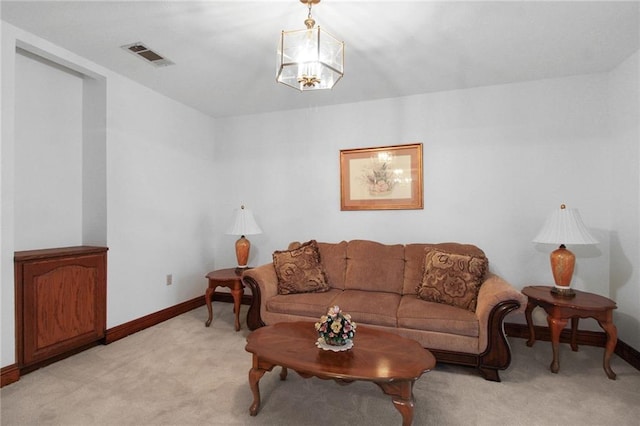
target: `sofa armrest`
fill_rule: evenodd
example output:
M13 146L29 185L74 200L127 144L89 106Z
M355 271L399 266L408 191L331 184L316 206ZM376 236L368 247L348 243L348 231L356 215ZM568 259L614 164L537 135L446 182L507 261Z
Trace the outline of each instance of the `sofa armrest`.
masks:
M247 324L250 330L254 330L265 325L262 319L262 314L266 309L266 301L277 294L277 277L273 263L268 263L245 271L242 276L243 283L251 288L252 295L252 300L247 317Z
M486 318L491 310L502 301L513 300L517 301L520 305L515 312L524 312L526 307L527 299L524 295L509 283L496 274L489 273L486 278L479 291L476 309L476 313L479 319Z
M495 373L497 378L496 368L503 369L509 366L511 358L509 345L504 332L504 319L506 315L512 312L524 311L527 303L527 298L513 286L497 275L489 273L479 291L476 309L476 313L479 323L479 334L480 370L483 371L484 365L492 371L485 369L484 374L491 374Z

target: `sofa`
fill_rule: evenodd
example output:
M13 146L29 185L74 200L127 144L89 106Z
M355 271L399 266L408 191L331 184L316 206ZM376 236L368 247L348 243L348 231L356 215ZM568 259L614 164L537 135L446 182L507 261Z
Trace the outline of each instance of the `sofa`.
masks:
M503 279L489 271L488 262L483 251L474 245L456 243L389 245L367 240L357 240L327 243L312 240L303 244L292 242L287 250L273 252L273 262L244 271L242 281L252 290L252 300L247 316L248 328L253 330L268 324L286 321L316 321L332 306L337 305L358 324L393 332L415 340L431 351L439 362L475 367L486 380L500 381L499 371L507 368L511 361L511 351L502 326L508 313L525 310L526 297ZM354 342L357 346L357 333Z

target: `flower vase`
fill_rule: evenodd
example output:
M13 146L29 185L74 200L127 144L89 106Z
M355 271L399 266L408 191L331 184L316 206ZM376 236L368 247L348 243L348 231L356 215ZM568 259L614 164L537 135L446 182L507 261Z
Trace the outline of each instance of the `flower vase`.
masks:
M330 337L326 336L325 335L324 340L327 345L336 346L343 346L347 343L347 339L340 338L336 337Z
M357 326L351 319L350 315L342 312L338 306L331 306L326 315L321 316L320 321L315 324L315 328L318 333L318 339L315 345L322 349L337 352L347 350L353 347L353 340Z

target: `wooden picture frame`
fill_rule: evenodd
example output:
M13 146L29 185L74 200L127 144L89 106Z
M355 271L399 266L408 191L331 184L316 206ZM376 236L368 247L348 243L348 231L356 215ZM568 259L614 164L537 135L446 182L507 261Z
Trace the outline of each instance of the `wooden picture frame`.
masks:
M380 210L403 209L423 209L423 191L422 146L421 142L413 144L368 148L340 150L340 159L341 210Z

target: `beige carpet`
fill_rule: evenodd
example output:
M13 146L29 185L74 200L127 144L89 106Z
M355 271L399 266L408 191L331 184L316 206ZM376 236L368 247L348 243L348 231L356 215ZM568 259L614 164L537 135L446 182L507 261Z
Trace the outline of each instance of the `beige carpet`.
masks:
M231 304L214 302L214 321L210 328L203 327L207 314L205 306L106 346L99 346L24 376L17 383L1 388L1 425L367 425L400 425L401 417L388 397L374 384L358 382L345 386L315 378L304 379L292 372L284 383L278 379L279 368L261 379L262 408L256 417L250 417L248 410L253 398L246 379L252 356L245 351L246 323L240 332L234 332ZM424 375L413 388L416 401L413 425L640 425L640 373L615 355L612 360L612 367L619 377L616 381L608 380L601 366L602 348L580 347L579 352L572 352L568 345L561 345L561 369L557 375L548 371L551 354L550 343L540 341L532 348L526 347L524 339L511 339L513 362L509 369L501 373L502 383L486 382L472 369L442 365ZM241 314L245 316L247 307L243 305Z

